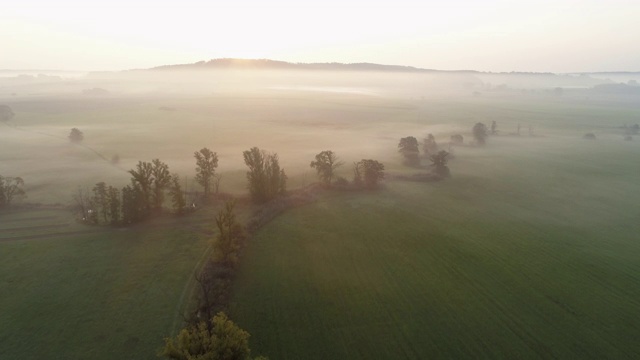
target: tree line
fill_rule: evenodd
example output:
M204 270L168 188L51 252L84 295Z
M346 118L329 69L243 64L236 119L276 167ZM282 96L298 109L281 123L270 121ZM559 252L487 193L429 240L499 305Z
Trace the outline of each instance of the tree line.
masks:
M423 154L431 163L429 166L434 169L434 173L441 178L450 176L450 171L447 165L451 155L451 148L455 145L462 145L464 142L464 137L458 133L451 136L449 144L449 151L444 150L440 150L433 134L429 133L422 143L422 150ZM420 151L420 145L417 139L411 135L400 139L398 146L398 150L404 158L405 165L419 167L421 162ZM497 127L497 123L493 120L490 130L484 123L478 122L472 128L472 134L477 145L481 146L485 145L487 136L490 134L494 135L498 133Z
M78 188L73 197L83 221L95 224L128 225L142 221L151 215L156 214L162 211L166 196L169 195L173 212L180 215L188 211L185 193L182 188L179 175L175 173L171 173L168 165L159 159L154 159L150 162L139 161L134 169L127 171L131 176L129 184L121 188L114 187L103 182L96 183L91 190ZM207 196L210 192L211 185L215 183L217 163L217 154L206 148L194 153L196 160L196 181L203 186Z

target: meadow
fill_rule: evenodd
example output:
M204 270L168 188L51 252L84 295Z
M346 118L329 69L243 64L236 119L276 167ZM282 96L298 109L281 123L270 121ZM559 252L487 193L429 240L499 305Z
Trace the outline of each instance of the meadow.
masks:
M442 183L387 182L384 191L367 194L335 194L274 220L256 236L249 248L237 283L233 316L253 335L254 350L279 359L504 358L635 358L639 354L640 274L637 207L640 197L636 188L640 175L629 165L639 152L622 146L606 151L575 145L571 154L564 148L545 148L534 154L503 148L504 154L483 148L473 160L465 160L462 152L451 164L452 178Z
M533 94L488 92L479 97L467 90L442 94L432 89L427 96L407 85L394 94L340 87L294 89L286 87L249 91L200 89L195 93L127 92L115 83L99 83L114 93L104 97L79 96L79 89L95 86L87 82L54 89L25 89L13 97L0 92L0 102L11 106L17 117L7 126L0 126L1 175L24 177L28 197L17 208L0 214L0 358L149 358L182 325L180 315L192 300L194 272L209 253L217 204L179 219L167 215L135 227L113 229L80 225L67 207L77 186L90 187L100 180L121 187L130 181L127 172L140 160L161 159L184 178L190 190L196 189L193 152L207 146L219 154L222 191L238 195L247 194L242 151L254 146L278 153L292 189L317 181L309 163L318 151L333 149L346 163L339 174L351 177L350 163L367 157L383 161L389 175L427 171L404 166L396 148L400 137L433 135L443 145L453 133L462 133L469 144L471 127L477 122L497 122L500 135L490 137L486 147L456 147L450 166L453 178L437 183L419 183L388 179L376 193L322 192L315 203L286 212L257 233L247 248L234 289L231 317L252 334L252 349L273 359L330 358L520 357L525 358L632 358L638 354L640 282L637 207L640 196L636 164L640 149L636 141L623 142L620 126L639 122L640 110L635 99L599 97L584 90L567 91L561 98L543 91ZM83 131L86 139L78 146L65 139L73 126ZM599 140L584 141L583 133L594 132ZM116 153L121 159L116 165L108 161ZM523 136L511 135L521 123ZM246 217L253 209L243 206L241 216ZM526 136L530 124L536 137Z

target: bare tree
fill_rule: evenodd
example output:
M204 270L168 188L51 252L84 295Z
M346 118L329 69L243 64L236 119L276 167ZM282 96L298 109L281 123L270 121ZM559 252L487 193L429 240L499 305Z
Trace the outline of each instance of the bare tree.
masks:
M88 220L88 212L90 209L90 194L88 190L79 186L78 187L72 196L77 208L81 214L81 218L84 222Z
M222 177L222 175L217 173L213 175L213 181L214 193L217 195L219 192L219 188Z

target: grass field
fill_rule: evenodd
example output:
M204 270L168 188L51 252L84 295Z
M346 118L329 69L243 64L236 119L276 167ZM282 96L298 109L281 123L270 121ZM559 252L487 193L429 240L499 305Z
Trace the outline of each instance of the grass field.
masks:
M640 108L635 101L591 98L567 90L564 97L489 94L476 98L468 94L450 97L389 96L272 90L263 92L187 95L115 95L105 98L87 98L71 94L20 96L3 99L17 114L9 126L0 126L1 175L24 177L29 203L70 204L73 190L102 181L121 187L130 181L127 172L140 160L161 159L193 185L195 151L206 146L220 154L221 190L237 194L247 192L241 153L254 145L279 154L293 188L316 181L309 163L317 152L331 148L347 163L340 173L350 178L350 163L365 158L381 159L392 174L419 171L402 166L396 148L399 137L434 134L441 145L454 133L463 133L468 143L472 124L497 120L501 136L490 138L487 148L458 147L450 167L454 178L440 183L388 182L379 193L324 193L316 203L285 213L259 232L248 248L235 290L232 318L252 333L252 349L273 359L324 358L360 358L491 357L630 358L638 354L640 277L637 206L640 198L636 165L640 149L637 142L623 142L619 126L638 122ZM165 336L182 326L179 315L191 298L191 278L207 251L216 207L179 219L165 217L124 230L81 226L67 210L47 206L18 208L0 215L0 359L26 358L103 359L152 359ZM73 126L85 131L83 146L70 144L65 137ZM518 124L534 126L537 137L509 136ZM585 132L596 132L597 142L582 141ZM115 167L106 160L116 153L122 159Z
M127 229L108 229L83 226L75 223L73 216L67 210L28 210L1 214L0 223L0 352L0 359L154 359L163 339L182 326L181 312L191 298L190 281L197 266L206 252L211 231L208 211L202 211L183 219L165 218Z
M331 194L318 202L282 216L267 226L250 245L236 289L233 317L252 334L253 350L276 359L509 358L637 358L640 354L640 253L638 213L640 173L632 165L640 154L637 146L617 144L601 147L580 143L556 145L543 141L536 151L520 149L503 139L492 139L491 149L472 149L476 154L460 154L452 163L453 178L438 184L389 181L383 191L367 194Z

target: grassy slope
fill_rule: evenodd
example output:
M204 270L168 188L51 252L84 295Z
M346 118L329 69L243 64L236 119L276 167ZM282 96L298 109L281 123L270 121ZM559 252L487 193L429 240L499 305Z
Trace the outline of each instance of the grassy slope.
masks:
M640 244L636 241L640 226L633 212L640 198L636 188L640 175L631 167L638 155L637 144L572 144L538 147L536 151L518 149L506 139L494 139L492 148L461 154L452 165L453 179L436 184L390 182L385 190L370 194L335 194L274 220L255 238L248 251L235 293L235 319L252 334L253 350L277 359L319 358L520 358L631 358L640 354L640 281Z
M98 229L76 225L66 212L49 210L1 214L0 229L13 228L12 232L0 231L0 344L0 359L53 358L70 359L153 359L164 338L181 325L180 318L176 316L184 299L190 296L189 288L185 287L208 246L207 236L209 211L203 211L182 219L166 218L129 229ZM49 236L30 240L6 240L10 237L41 234L39 229L28 229L29 226L46 226L72 223L63 230L51 228ZM76 234L54 234L71 230L80 231Z

